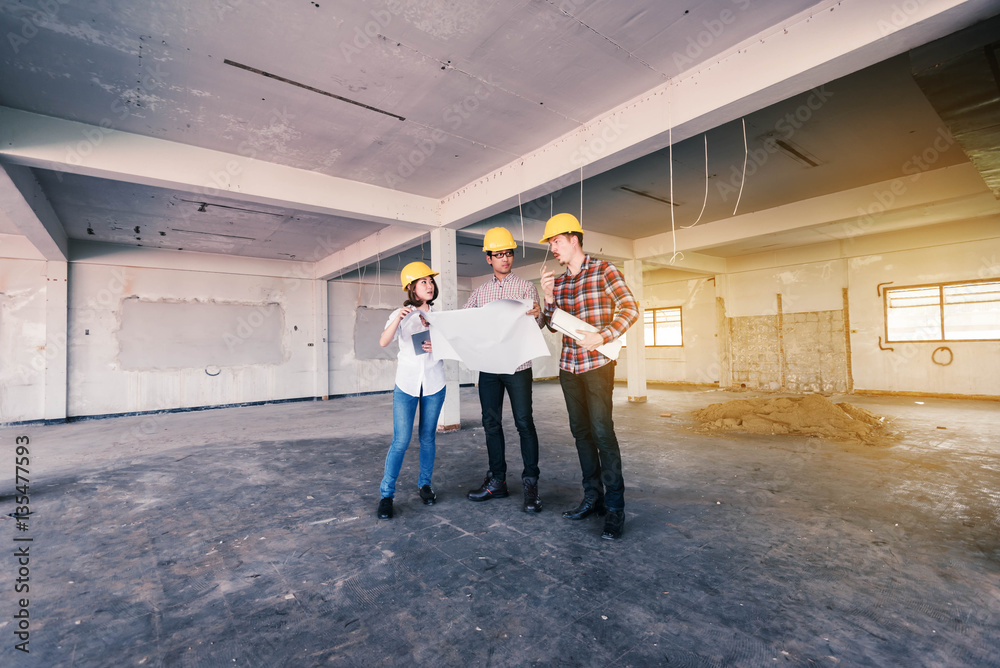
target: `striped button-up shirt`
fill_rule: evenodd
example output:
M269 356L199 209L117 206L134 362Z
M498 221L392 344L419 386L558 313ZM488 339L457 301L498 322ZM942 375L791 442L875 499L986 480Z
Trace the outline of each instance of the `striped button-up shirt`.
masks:
M495 274L485 283L476 288L471 294L463 308L476 308L484 306L499 299L529 300L533 303L539 301L537 289L532 283L511 273L502 281L498 280ZM532 367L531 360L516 368L515 373ZM542 324L542 317L540 313L537 319L540 327Z
M586 255L579 274L572 275L569 270L555 279L554 291L555 303L545 305L544 314L547 321L556 307L597 327L605 343L621 336L639 317L638 305L626 283L623 275L615 266L602 260L596 260ZM564 335L559 368L571 373L580 374L600 367L611 361L600 352L588 351L575 340Z

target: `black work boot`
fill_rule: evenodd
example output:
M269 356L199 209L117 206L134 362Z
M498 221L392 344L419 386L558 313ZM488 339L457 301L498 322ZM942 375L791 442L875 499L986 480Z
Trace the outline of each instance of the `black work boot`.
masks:
M391 519L393 516L393 499L390 497L383 497L380 501L377 508L377 517L380 519Z
M419 496L425 505L434 505L436 501L436 495L430 485L425 485L419 488Z
M603 516L606 512L603 496L589 491L577 508L563 512L563 518L574 520L580 520L585 518L596 512L599 516Z
M468 499L472 501L484 501L493 498L501 498L509 496L505 480L500 480L491 474L488 474L480 488L468 491Z
M537 513L542 511L542 503L538 496L537 481L537 477L525 477L522 479L524 491L523 493L524 503L523 508L524 512L532 512Z
M602 538L612 540L617 540L621 538L624 532L625 518L625 512L622 510L617 511L609 510L607 514L603 531Z

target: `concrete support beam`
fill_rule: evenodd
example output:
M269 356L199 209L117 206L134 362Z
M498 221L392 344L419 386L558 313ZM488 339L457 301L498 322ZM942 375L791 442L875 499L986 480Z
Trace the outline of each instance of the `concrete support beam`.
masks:
M692 251L683 251L675 255L671 254L653 255L643 258L643 262L660 266L666 268L701 274L714 275L727 272L727 263L725 258L702 254ZM640 256L643 246L641 242L636 242L636 254ZM644 252L652 252L653 249L648 249Z
M730 320L728 316L724 295L729 294L729 276L725 274L716 276L716 329L718 336L719 382L719 388L727 388L733 385L732 345L730 334Z
M969 25L996 12L987 0L942 0L934 2L914 2L903 11L898 0L824 0L795 16L674 77L667 82L590 121L539 148L471 182L442 200L442 222L461 226L516 206L519 193L522 201L533 200L663 148L668 145L668 129L675 143L717 126L954 32L956 25Z
M842 191L676 231L675 236L668 232L636 240L637 257L646 260L669 258L674 249L674 237L677 251L705 250L779 232L802 231L802 244L824 242L832 239L849 240L863 235L911 226L914 217L911 212L895 220L894 212L910 212L920 207L920 219L928 224L944 221L944 217L954 220L974 217L995 211L996 206L974 166L964 163ZM937 210L934 216L927 215L924 207L933 207ZM705 267L712 268L711 261Z
M636 257L632 239L587 230L584 224L584 251L612 261L622 261ZM522 236L522 219L519 215L501 214L462 228L463 235L471 234L481 238L491 228L499 226L506 227L520 244ZM523 237L527 246L546 249L547 245L537 241L543 237L546 220L523 218Z
M646 364L646 350L644 336L643 314L645 305L644 301L643 264L641 260L626 260L624 264L624 276L627 283L639 305L640 316L638 321L627 332L627 376L628 402L641 403L647 401Z
M438 200L237 155L8 108L0 106L0 157L4 162L180 190L207 196L235 196L242 200L324 214L343 216L376 223L395 223L401 221L427 228L439 225Z
M47 261L46 266L46 279L45 366L45 377L44 420L58 420L67 418L68 370L67 348L68 344L68 263L64 261Z
M6 234L0 233L0 258L40 260L46 259L29 240L24 236L20 234Z
M142 247L126 246L111 243L84 241L73 239L70 243L70 262L82 264L99 264L111 266L126 266L207 272L219 274L237 274L259 276L278 277L290 280L296 279L311 280L314 276L312 263L219 254L197 253Z
M408 227L388 227L324 258L315 263L314 274L316 278L327 280L335 278L374 261L378 258L394 254L418 244L423 237L427 234L426 230L421 230Z
M68 240L65 230L40 186L28 167L9 164L0 164L0 216L7 218L31 243L46 260L66 261L68 257Z
M330 374L329 357L328 332L329 315L328 284L327 280L316 280L312 282L314 311L314 338L312 342L314 349L315 360L314 364L315 384L314 396L325 399L329 398L329 378Z
M458 308L457 237L455 230L441 228L431 231L431 267L440 274L436 278L439 288L439 297L434 306L439 310L453 310ZM438 422L438 431L452 431L460 429L461 423L459 388L459 362L452 360L444 360L447 390L444 404Z

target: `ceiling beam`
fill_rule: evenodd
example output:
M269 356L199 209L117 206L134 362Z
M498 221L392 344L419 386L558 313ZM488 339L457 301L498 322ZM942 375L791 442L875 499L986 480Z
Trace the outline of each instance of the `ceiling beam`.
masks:
M77 122L64 120L0 106L0 160L9 163L191 192L203 197L230 197L246 201L385 224L404 224L425 229L436 228L440 225L438 200L237 155Z
M708 255L688 250L674 254L658 255L642 258L643 264L650 268L664 268L709 275L723 274L727 273L727 262L725 258Z
M584 223L584 250L606 259L624 260L634 258L633 243L631 239L587 230ZM519 243L522 238L522 224L520 216L512 214L500 214L462 228L463 233L482 238L488 229L499 226L507 228ZM532 218L523 218L523 235L525 246L544 249L548 246L536 240L543 238L546 221Z
M661 85L457 190L442 200L442 224L458 228L518 205L518 194L524 203L618 166L755 111L948 34L996 13L995 0L965 0L901 3L896 0L825 0L804 12L679 75Z
M874 232L879 219L894 211L929 206L941 201L967 202L976 209L953 207L953 217L957 219L984 214L977 203L986 195L990 201L988 190L971 164L964 163L927 172L919 172L898 178L796 202L762 211L757 211L702 225L654 235L635 241L636 253L639 259L654 261L679 251L705 250L771 234L823 226L821 234L827 239L848 239ZM994 200L993 209L1000 209Z
M314 278L319 279L330 280L354 270L417 245L426 237L427 232L399 226L394 226L379 231L325 257L314 264Z
M66 261L68 257L68 239L64 228L37 180L28 167L0 164L0 216L5 216L30 242L46 260Z

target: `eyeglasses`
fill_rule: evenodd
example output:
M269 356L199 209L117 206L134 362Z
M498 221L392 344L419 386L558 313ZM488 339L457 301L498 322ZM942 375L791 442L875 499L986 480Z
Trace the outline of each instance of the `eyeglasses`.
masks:
M513 254L513 250L507 250L503 251L493 251L491 254L492 257L497 258L512 258L514 253Z

